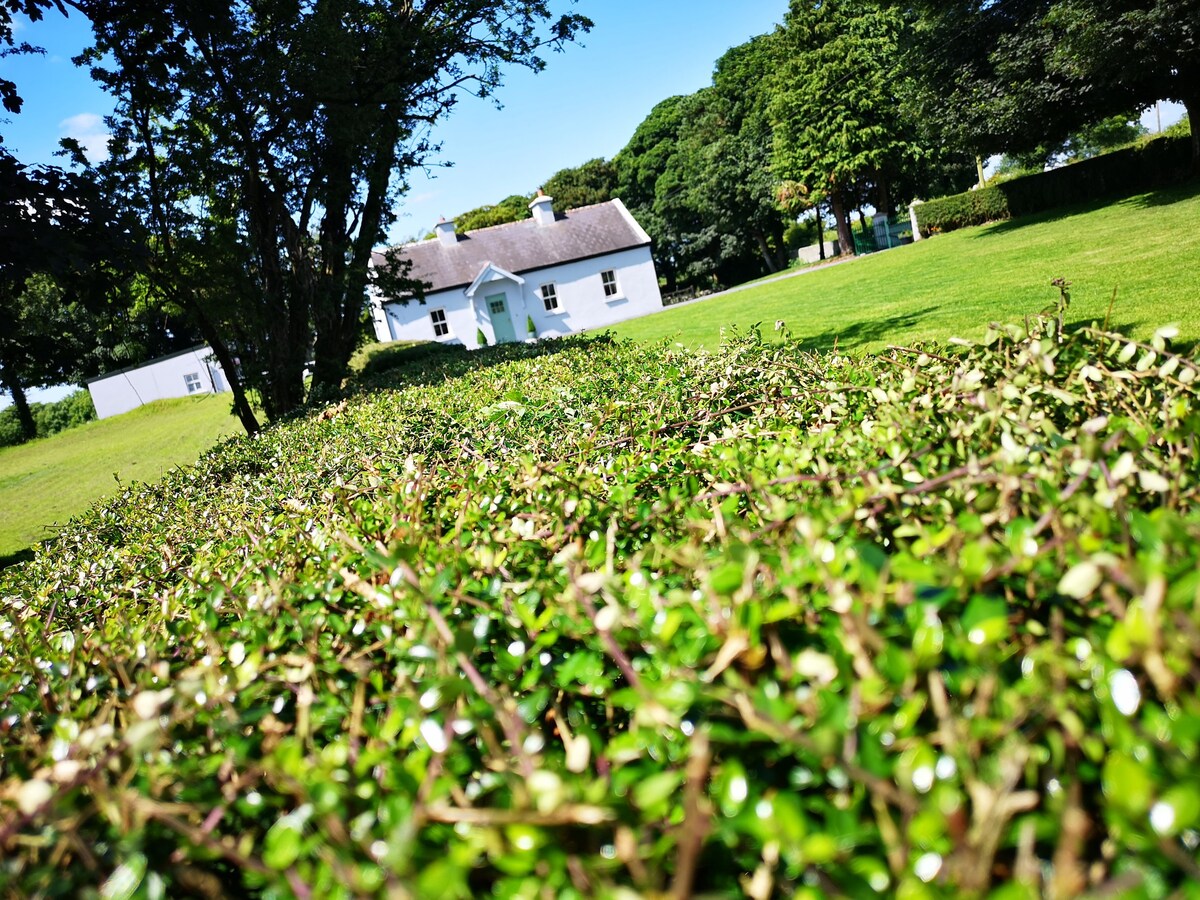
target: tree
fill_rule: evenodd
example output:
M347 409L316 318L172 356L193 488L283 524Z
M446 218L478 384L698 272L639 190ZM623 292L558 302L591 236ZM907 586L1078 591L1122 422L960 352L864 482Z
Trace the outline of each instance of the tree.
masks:
M1189 110L1192 122L1200 105L1200 0L1007 0L1001 4L970 0L892 0L896 6L915 12L914 27L907 33L907 65L919 78L914 104L944 140L983 155L1000 152L1015 156L1057 146L1073 133L1106 118L1146 108L1161 98L1179 101ZM1200 133L1192 127L1193 165L1200 169Z
M567 210L607 202L616 196L618 182L616 170L612 162L597 158L588 161L577 167L563 169L550 176L543 185L544 192L554 199L556 208Z
M561 48L591 23L578 13L554 17L543 0L326 0L300 5L289 0L168 2L154 7L132 0L77 0L94 25L95 46L86 56L97 78L116 98L113 155L106 167L124 186L121 195L147 218L155 257L152 273L163 295L193 316L233 383L239 368L272 420L288 414L306 401L305 366L312 360L311 397L338 390L363 326L371 253L395 217L393 207L405 188L404 174L437 151L429 131L453 106L460 91L493 92L505 63L541 70L543 50ZM247 430L257 427L238 402Z
M465 232L524 220L532 215L529 205L533 195L511 195L498 203L479 207L456 216L454 220L458 231Z
M904 23L899 13L864 0L792 0L780 40L785 50L770 110L774 128L773 167L779 179L798 182L829 197L843 252L853 246L848 215L856 191L867 181L875 188L877 208L886 212L890 205L889 180L919 153L895 96L904 77L899 60L899 37Z
M93 184L83 176L53 167L25 167L9 154L0 153L0 383L11 395L25 438L35 437L35 425L26 396L27 389L63 383L81 371L92 334L91 312L106 295L108 276L103 260L116 255L126 229L99 197Z

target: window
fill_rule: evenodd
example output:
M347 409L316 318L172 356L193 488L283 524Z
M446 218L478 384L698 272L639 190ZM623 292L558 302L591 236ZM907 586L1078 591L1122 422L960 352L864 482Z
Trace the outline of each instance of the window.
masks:
M601 272L602 283L605 297L608 298L617 296L619 292L615 271L611 270Z
M445 309L434 309L430 314L435 337L442 337L449 335L449 327L446 318Z
M188 394L192 394L198 392L203 391L203 386L199 373L190 373L184 375L184 379Z
M559 308L559 304L557 296L556 287L554 283L541 285L540 291L546 312L556 312Z
M505 313L505 304L502 298L488 299L488 305L490 313L494 315Z

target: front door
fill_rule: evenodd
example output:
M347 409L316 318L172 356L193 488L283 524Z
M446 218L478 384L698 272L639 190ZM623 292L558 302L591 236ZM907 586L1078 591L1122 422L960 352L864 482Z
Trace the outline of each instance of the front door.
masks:
M496 343L516 342L517 338L514 325L508 309L506 295L501 293L485 297L485 301L493 328Z

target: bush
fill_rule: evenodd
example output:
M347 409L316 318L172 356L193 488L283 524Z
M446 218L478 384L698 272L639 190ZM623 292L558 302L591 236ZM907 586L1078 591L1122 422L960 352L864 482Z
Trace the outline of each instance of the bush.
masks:
M316 416L229 443L153 487L132 489L68 526L56 543L0 579L0 895L527 896L978 896L1013 881L1004 896L1185 892L1192 878L1200 815L1200 532L1197 364L1168 351L1166 331L1145 342L1035 319L1030 328L996 330L985 346L898 350L860 360L742 337L713 354L575 339L440 356Z
M31 403L30 409L34 419L37 438L44 438L96 419L96 415L90 392L86 390L78 390L56 402L47 404ZM0 411L0 447L17 445L23 442L23 436L15 409L11 405Z
M1065 205L1084 203L1103 198L1127 195L1179 182L1187 178L1190 171L1190 144L1187 139L1167 136L1123 150L1098 156L1046 172L1014 178L976 190L933 200L917 206L917 217L922 233L948 232L959 228L1041 212Z
M77 390L61 400L50 404L36 404L32 407L39 437L46 437L77 426L96 419L96 412L89 390Z
M456 346L452 347L431 341L398 341L394 342L369 344L357 352L350 362L352 377L360 379L369 378L433 357L448 353L454 353L461 349Z

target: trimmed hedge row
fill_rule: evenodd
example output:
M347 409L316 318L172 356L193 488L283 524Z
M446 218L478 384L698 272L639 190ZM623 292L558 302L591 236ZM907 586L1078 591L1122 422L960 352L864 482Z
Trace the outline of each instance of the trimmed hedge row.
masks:
M0 578L0 896L543 898L735 896L1067 897L1090 891L1157 898L1194 891L1200 835L1200 402L1197 364L1167 350L1168 330L1145 342L1039 320L992 333L986 346L898 350L860 360L742 337L712 354L580 340L433 356L376 383L380 390L216 450L199 464L95 509L25 567Z
M1132 194L1179 182L1190 174L1191 150L1189 137L1161 137L1137 146L1085 160L1042 173L1024 176L980 189L929 201L917 206L918 223L923 234L952 231L959 228L1036 213L1062 206L1087 202L1106 197Z

